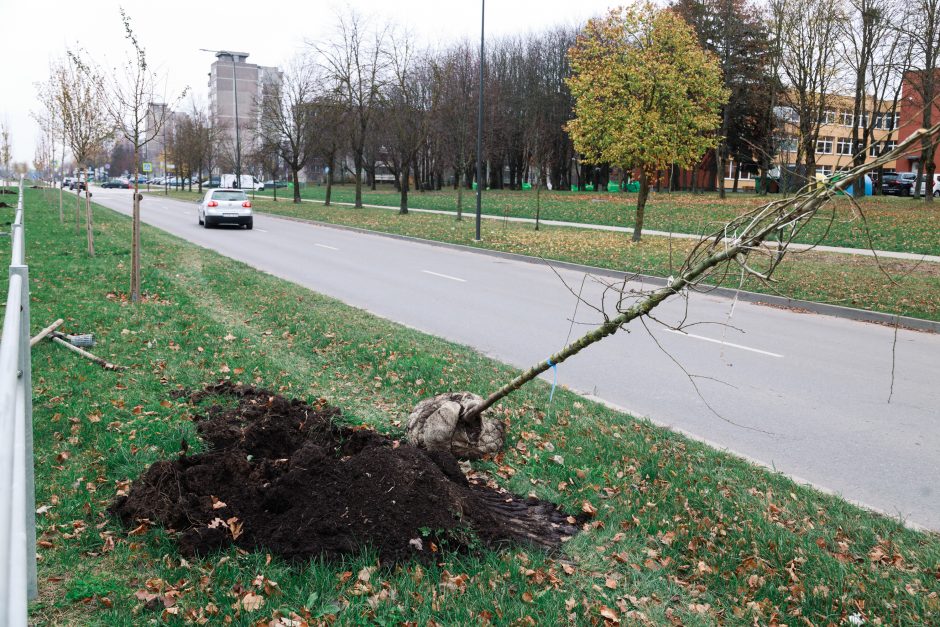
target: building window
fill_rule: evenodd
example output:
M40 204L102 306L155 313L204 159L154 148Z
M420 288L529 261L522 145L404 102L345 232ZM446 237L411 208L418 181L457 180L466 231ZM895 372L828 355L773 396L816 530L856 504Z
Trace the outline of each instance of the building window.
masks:
M849 127L853 126L853 121L854 117L852 112L848 111L840 111L840 121L841 125Z
M833 110L827 110L823 112L822 124L827 125L831 125L835 124L839 116L837 112Z
M833 171L832 166L816 166L816 175L822 175L828 177L832 175Z
M822 137L817 139L816 148L816 154L823 154L825 155L832 154L833 150L833 137Z
M885 153L896 148L897 142L893 140L885 142L876 142L871 145L869 149L869 156L874 157L879 157L882 153L882 147Z
M788 152L793 153L797 152L797 140L795 136L787 135L776 139L780 152Z
M851 138L839 138L837 144L837 155L847 155L851 156L853 153L852 146L852 142Z
M777 118L785 122L789 122L794 124L798 123L800 118L798 112L792 107L783 106L774 108L774 112Z
M725 176L726 179L731 180L735 178L735 168L739 166L740 170L739 180L751 180L759 178L759 168L757 164L751 163L738 164L729 160L728 167Z
M880 113L876 115L875 129L884 130L893 130L898 128L900 115L899 113Z

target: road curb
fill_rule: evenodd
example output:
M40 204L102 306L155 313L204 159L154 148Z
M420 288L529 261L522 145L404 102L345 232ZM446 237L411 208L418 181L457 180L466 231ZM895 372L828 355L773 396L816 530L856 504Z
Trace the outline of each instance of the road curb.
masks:
M705 289L709 294L756 304L824 315L851 320L892 326L896 325L911 330L940 333L940 322L830 304L720 287ZM666 278L649 275L627 273L610 269L557 260L546 260L538 257L459 244L378 231L352 226L335 224L316 220L258 211L268 216L335 229L379 236L405 241L533 264L544 265L597 275L621 279L627 274L633 280L661 287L667 284Z

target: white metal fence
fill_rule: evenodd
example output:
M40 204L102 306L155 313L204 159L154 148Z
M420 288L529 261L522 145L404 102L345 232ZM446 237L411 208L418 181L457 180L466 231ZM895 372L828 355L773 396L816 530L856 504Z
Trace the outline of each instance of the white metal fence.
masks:
M33 455L29 293L28 269L24 262L25 240L23 221L23 181L21 177L15 218L11 228L12 259L9 269L9 283L0 346L0 627L17 627L27 624L27 603L37 596L35 510Z

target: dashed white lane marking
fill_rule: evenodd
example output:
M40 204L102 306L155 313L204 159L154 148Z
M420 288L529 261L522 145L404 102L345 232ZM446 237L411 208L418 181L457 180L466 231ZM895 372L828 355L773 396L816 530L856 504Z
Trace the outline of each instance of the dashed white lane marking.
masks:
M722 345L730 347L753 352L777 358L783 358L783 355L763 350L723 341L688 333L682 331L671 329L664 329L668 332Z
M315 246L335 251L340 249L335 247L322 244L314 243Z
M256 228L253 229L253 230L264 233L267 233L268 231L264 229Z
M461 278L435 272L427 270L422 270L422 272L439 277L459 282L466 282L466 280Z

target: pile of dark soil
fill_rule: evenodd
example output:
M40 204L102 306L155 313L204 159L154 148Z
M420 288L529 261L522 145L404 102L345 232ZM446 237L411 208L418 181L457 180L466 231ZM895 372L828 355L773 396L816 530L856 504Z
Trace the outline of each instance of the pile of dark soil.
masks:
M552 550L577 531L578 519L567 516L552 503L519 497L466 479L455 458L448 453L431 453L390 439L371 430L338 426L332 419L340 413L322 400L313 405L256 388L223 383L191 396L193 403L212 395L235 396L238 405L215 405L195 421L209 451L154 463L133 485L127 496L117 498L109 510L127 525L158 524L176 532L183 555L202 554L233 544L246 549L266 550L289 558L337 557L371 547L385 560L398 560L417 555L430 557L437 550L469 550L480 544L491 547L520 540Z

